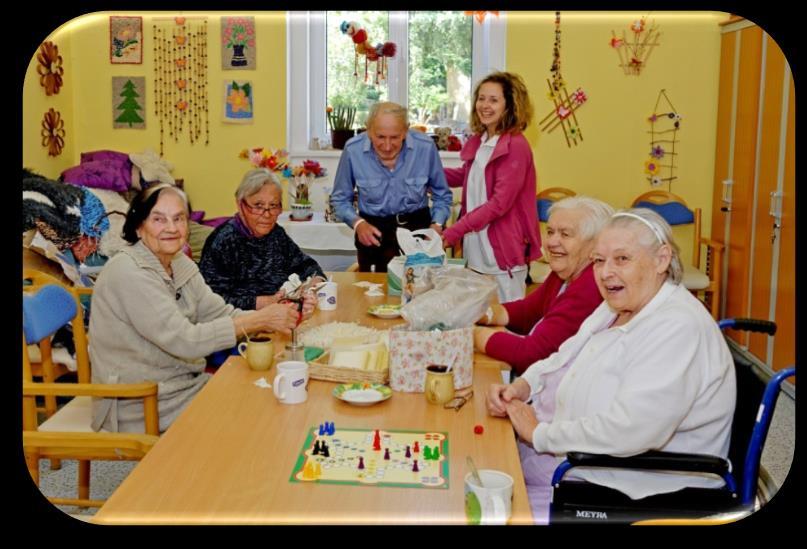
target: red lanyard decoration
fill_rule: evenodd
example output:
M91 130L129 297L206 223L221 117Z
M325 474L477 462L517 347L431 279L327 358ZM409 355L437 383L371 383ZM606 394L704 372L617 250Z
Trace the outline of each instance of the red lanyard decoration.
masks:
M354 43L355 52L354 67L354 77L358 77L358 59L360 55L365 55L365 72L364 81L367 82L368 78L368 62L376 62L376 71L374 83L376 84L387 79L387 63L386 59L394 57L397 49L396 43L392 42L377 43L374 47L370 41L366 30L359 27L359 23L352 21L343 21L340 25L340 29L342 33L350 36Z
M560 23L560 12L556 12L555 23L555 38L553 50L553 63L551 69L552 78L547 80L549 91L548 96L554 105L554 109L539 122L541 131L549 133L555 130L558 126L562 127L568 148L578 144L578 138L582 143L583 137L576 118L575 111L587 101L587 97L582 88L577 88L571 95L567 92L565 82L561 74L560 51L561 38Z
M620 61L620 65L626 75L639 75L642 69L646 64L654 46L659 45L657 40L660 35L654 21L648 28L645 17L632 22L629 27L633 35L632 41L628 40L624 28L622 32L622 38L618 38L612 29L612 38L609 43L611 47L617 51Z
M674 107L666 94L663 88L659 93L653 113L648 119L651 125L651 143L650 158L645 161L645 173L652 187L661 186L664 182L668 182L668 189L671 193L671 183L678 177L674 175L676 155L675 146L677 142L677 135L682 117ZM669 106L669 112L659 113L659 105L662 95ZM669 168L669 177L661 177L662 168ZM667 164L662 164L665 160Z

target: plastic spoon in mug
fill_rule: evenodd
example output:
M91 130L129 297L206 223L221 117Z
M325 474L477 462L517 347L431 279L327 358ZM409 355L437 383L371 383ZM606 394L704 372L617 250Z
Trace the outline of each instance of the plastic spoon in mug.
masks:
M479 487L484 488L483 482L471 457L467 455L466 459L467 463L476 482L478 483Z
M449 361L446 371L446 374L450 372L457 357L459 351L459 347L458 347L454 349L454 350Z

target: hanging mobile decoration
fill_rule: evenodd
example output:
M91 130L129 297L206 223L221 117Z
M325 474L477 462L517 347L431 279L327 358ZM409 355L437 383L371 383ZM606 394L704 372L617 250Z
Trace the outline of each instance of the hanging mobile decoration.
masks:
M368 66L369 62L376 62L376 70L374 83L376 84L387 79L387 58L391 58L395 56L397 48L396 44L392 42L377 43L374 47L370 41L366 30L359 27L359 23L352 21L343 21L340 25L340 29L342 33L348 35L354 43L355 54L354 63L354 77L358 77L358 63L360 54L365 57L365 72L364 81L367 82L368 78Z
M186 130L191 144L202 141L202 134L204 130L204 144L209 145L208 47L207 17L174 17L170 18L154 18L155 22L160 21L164 23L154 25L154 84L155 94L154 105L160 128L160 156L164 154L165 131L177 144L181 135Z
M620 61L620 65L626 75L639 75L642 69L646 64L654 46L659 45L658 40L660 33L654 21L648 28L645 17L634 21L629 25L629 29L632 34L632 40L627 39L626 30L622 30L622 38L618 38L616 34L612 29L612 38L609 43L612 48L617 51Z
M553 50L553 63L551 69L552 78L547 80L549 88L548 98L553 102L554 108L539 123L541 131L550 133L560 126L563 130L568 148L578 144L578 139L582 142L583 136L574 112L587 101L587 96L581 88L577 88L571 95L566 91L566 84L561 74L560 49L561 42L560 19L560 12L556 12L555 19L555 38Z
M464 15L469 16L474 16L476 20L479 24L483 24L487 13L495 14L498 18L499 10L475 10L473 11L464 11Z
M677 135L682 117L673 106L666 93L664 88L659 93L653 113L648 119L651 125L650 133L651 137L649 158L644 162L644 171L651 186L658 187L667 182L669 191L672 192L672 181L678 178L674 175L675 167ZM659 104L663 96L668 105L669 112L659 113ZM662 172L665 168L669 170L669 177L662 177Z
M61 153L64 146L64 139L65 135L64 122L61 117L60 113L52 108L45 113L41 126L42 146L47 147L49 156L57 156Z
M40 84L45 90L47 96L53 95L58 93L63 83L62 76L64 72L62 65L62 58L59 54L58 48L53 42L47 41L41 44L39 52L37 55L37 72L40 76Z

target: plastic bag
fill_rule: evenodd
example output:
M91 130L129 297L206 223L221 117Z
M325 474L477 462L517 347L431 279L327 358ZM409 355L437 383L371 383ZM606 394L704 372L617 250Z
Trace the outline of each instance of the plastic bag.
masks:
M405 256L402 280L402 304L406 304L416 295L423 291L422 279L426 271L443 266L445 262L445 253L442 246L442 240L439 234L432 228L411 231L399 227L395 233L400 247Z
M497 292L497 284L493 279L466 269L442 267L427 270L424 274L422 282L425 291L419 293L408 303L401 308L401 314L412 330L453 329L463 328L474 324L488 308L491 297Z

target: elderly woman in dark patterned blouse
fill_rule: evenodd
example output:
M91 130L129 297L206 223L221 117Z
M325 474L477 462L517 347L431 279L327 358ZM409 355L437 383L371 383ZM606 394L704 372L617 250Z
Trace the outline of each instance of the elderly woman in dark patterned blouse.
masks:
M303 281L310 276L315 278L315 282L325 281L325 275L316 261L301 251L277 222L278 217L282 211L282 188L276 177L266 168L250 170L244 177L235 194L238 211L232 219L216 228L207 239L202 254L200 270L208 285L229 303L241 309L260 309L283 298L283 292L279 289L292 273L296 273Z

